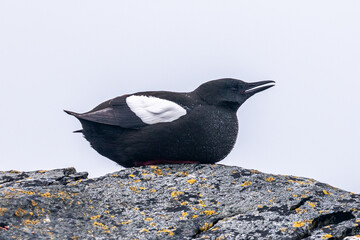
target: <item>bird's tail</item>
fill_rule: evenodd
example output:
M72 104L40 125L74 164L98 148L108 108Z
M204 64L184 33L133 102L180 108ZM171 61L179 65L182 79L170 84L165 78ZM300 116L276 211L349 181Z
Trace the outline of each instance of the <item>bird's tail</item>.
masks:
M71 111L65 110L63 111L68 114L73 116L78 117L79 114ZM83 129L78 130L72 132L74 133L82 133L83 131Z

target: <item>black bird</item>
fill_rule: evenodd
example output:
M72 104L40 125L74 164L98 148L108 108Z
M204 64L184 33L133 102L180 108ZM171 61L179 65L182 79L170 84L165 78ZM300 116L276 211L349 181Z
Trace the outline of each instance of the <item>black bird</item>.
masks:
M81 122L83 129L75 132L81 132L97 152L125 167L139 166L153 164L178 163L214 163L220 161L228 155L234 146L238 131L238 122L236 114L239 107L250 97L254 94L274 86L275 81L263 81L250 83L230 78L225 78L206 82L191 92L183 93L164 91L157 91L141 92L117 97L102 103L90 111L82 114L66 111L65 112L76 117Z

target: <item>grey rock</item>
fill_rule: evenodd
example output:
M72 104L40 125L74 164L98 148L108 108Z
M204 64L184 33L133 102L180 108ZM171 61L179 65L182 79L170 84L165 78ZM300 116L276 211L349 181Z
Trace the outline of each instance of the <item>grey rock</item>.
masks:
M87 179L87 173L77 173L74 168L60 169L48 171L20 172L14 171L0 172L0 227L8 226L8 230L0 230L0 239L178 239L345 239L356 239L360 234L360 195L341 190L309 178L268 174L237 167L218 165L190 165L167 165L130 168L94 179Z

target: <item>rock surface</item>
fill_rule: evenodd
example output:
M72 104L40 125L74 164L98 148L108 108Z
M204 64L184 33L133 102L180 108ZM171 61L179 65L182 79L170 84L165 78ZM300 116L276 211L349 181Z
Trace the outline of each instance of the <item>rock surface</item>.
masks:
M215 239L359 239L360 229L360 195L338 189L311 179L289 176L266 174L259 171L220 165L163 165L127 169L94 179L87 179L87 173L77 173L74 168L28 172L9 171L0 173L0 235L0 239Z

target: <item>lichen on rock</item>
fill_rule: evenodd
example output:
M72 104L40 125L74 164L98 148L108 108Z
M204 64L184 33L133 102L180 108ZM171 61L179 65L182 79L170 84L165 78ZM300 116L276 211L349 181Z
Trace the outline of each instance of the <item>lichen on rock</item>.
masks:
M268 174L238 167L219 165L188 164L186 165L165 165L130 168L93 179L87 179L87 173L77 173L74 168L28 172L8 171L0 172L0 239L157 239L341 239L345 237L360 235L360 195L347 192L316 181L312 179L290 176Z

